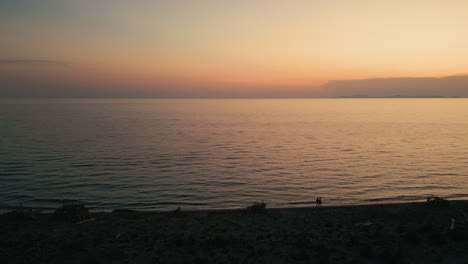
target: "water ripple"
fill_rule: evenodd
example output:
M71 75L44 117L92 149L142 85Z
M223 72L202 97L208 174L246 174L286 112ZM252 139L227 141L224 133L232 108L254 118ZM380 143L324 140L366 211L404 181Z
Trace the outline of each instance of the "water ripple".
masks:
M452 199L467 199L464 189L468 186L467 132L468 100L410 100L322 100L177 100L170 103L166 100L80 101L53 103L39 102L0 104L0 115L7 126L0 126L0 207L14 207L21 203L32 206L49 207L59 206L64 199L81 201L98 208L173 209L178 206L201 208L243 207L256 200L265 200L271 207L296 206L308 206L318 196L322 196L326 204L344 204L419 201L432 194Z

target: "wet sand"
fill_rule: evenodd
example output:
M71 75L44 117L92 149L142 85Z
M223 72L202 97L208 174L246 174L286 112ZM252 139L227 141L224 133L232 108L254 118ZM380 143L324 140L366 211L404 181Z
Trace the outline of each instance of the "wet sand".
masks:
M468 263L468 201L451 201L445 204L416 203L327 207L268 209L262 213L250 213L243 210L196 211L164 212L145 212L123 211L108 213L91 213L84 222L59 220L52 214L34 214L32 219L20 219L10 214L0 214L0 262L5 263ZM454 218L454 229L450 229Z

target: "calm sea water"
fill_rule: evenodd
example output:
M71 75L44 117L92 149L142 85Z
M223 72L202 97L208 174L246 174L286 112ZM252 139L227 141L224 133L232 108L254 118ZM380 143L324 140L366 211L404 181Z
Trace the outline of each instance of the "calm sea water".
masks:
M255 201L265 200L269 207L306 206L321 195L325 204L352 204L413 201L423 201L427 195L433 194L452 199L468 198L468 99L322 99L236 100L153 100L36 99L32 100L0 100L0 207L5 208L22 205L50 208L60 206L63 200L78 200L96 208L174 209L179 205L184 208L241 208Z

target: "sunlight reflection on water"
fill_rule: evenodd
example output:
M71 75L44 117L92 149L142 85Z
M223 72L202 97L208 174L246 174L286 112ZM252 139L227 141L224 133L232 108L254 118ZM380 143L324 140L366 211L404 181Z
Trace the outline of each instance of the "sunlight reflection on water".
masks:
M173 208L177 206L201 208L231 208L242 207L256 200L264 200L271 207L311 205L316 196L322 196L325 204L351 204L377 202L422 201L429 193L451 198L467 198L468 174L468 99L319 99L231 100L63 99L35 100L0 100L0 206L5 207L19 205L53 207L59 205L61 199L76 199L98 208Z

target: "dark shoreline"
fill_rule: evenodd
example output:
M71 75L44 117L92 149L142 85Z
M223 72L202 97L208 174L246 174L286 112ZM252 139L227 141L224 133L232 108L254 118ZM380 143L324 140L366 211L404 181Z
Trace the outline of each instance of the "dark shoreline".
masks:
M162 208L158 207L141 209L143 208L122 207L108 208L90 206L85 203L78 200L65 200L62 204L85 204L90 213L111 213L117 211L127 211L145 213L165 213L174 211L178 206L176 205L171 208ZM397 206L403 204L409 205L414 204L422 204L421 200L395 201L394 199L390 200L375 202L369 202L338 204L325 204L322 208L344 208L382 206L390 206L394 205ZM23 204L16 206L8 206L0 207L0 215L9 213L19 208L26 208L38 213L45 214L51 214L59 207L50 207L28 206ZM245 209L246 206L242 207L231 207L227 208L190 206L184 206L182 203L180 206L184 212L204 212L227 211L237 211ZM276 207L272 207L268 204L268 210L287 210L315 208L315 201L308 202L303 202L286 204ZM450 199L450 203L461 203L468 202L468 199Z
M198 210L174 212L170 211L141 211L121 210L113 212L92 212L82 221L57 219L53 214L35 213L31 219L19 219L9 214L0 214L0 259L8 261L2 263L227 263L436 263L465 263L468 259L468 201L462 200L440 204L412 203L377 204L349 206L274 208L261 213L250 213L243 210ZM455 227L451 231L452 220Z

